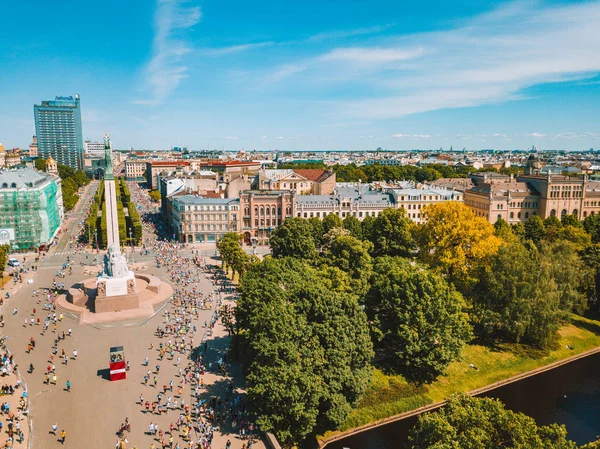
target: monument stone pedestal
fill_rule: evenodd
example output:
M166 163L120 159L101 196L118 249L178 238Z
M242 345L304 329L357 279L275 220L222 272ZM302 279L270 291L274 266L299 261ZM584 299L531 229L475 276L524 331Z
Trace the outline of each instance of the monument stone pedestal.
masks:
M107 277L103 276L98 278L96 283L97 289L97 293L95 301L95 313L120 311L123 310L136 309L140 307L139 295L135 291L135 277L133 271L128 271L126 276L115 278Z

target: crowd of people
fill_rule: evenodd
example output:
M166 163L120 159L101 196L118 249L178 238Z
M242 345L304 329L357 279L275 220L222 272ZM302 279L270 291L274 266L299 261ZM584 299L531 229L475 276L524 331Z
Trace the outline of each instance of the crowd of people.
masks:
M139 362L146 366L138 403L139 409L148 419L148 429L145 433L153 438L149 449L213 449L215 440L222 442L222 447L230 449L234 440L236 448L248 449L255 445L258 437L258 430L247 410L243 394L236 389L229 376L227 348L210 344L215 328L221 325L221 308L229 310L233 306L234 291L216 267L210 265L195 251L180 243L170 241L157 204L135 183L129 183L133 203L137 206L142 217L143 237L141 253L152 256L158 266L169 278L174 288L174 293L169 303L156 319L160 320L149 343L149 353ZM14 307L11 319L22 319L23 332L30 336L25 353L47 352L47 366L35 367L32 358L23 357L28 365L28 373L50 388L60 387L67 394L73 394L77 387L63 370L71 363L78 363L78 350L74 346L73 332L57 305L57 297L69 283L55 278L50 286L36 288L32 293L33 299L28 307ZM15 440L22 441L21 419L29 412L28 398L18 375L15 384L5 384L0 391L2 395L21 394L20 413L14 414L7 403L0 404L0 421L0 432L5 421L9 436L6 447L11 449ZM140 441L143 429L133 429L126 418L116 432L118 439L115 445L121 449L142 449L138 446L129 447L128 439ZM17 373L17 365L5 346L0 373L4 377ZM51 432L61 444L65 444L70 423L53 422ZM69 247L77 253L85 250L76 238L84 229L82 220L69 242ZM72 260L66 256L64 270L71 268ZM4 346L5 336L0 342Z
M141 412L150 416L147 434L152 436L158 445L152 444L150 448L175 449L210 449L216 432L235 434L243 440L242 449L251 448L257 437L257 427L249 417L244 399L227 376L228 351L221 352L210 349L210 339L220 318L219 312L224 302L230 302L232 290L214 267L205 264L205 260L192 250L190 257L183 255L183 244L167 240L166 230L158 213L158 208L135 183L129 183L133 201L141 212L144 233L143 250L155 256L156 264L167 272L174 287L174 293L169 307L163 311L161 324L157 326L154 336L157 340L149 345L154 357L150 368L150 357L145 357L143 362L148 368L142 380L146 390L140 395L138 403ZM168 362L175 366L175 378L163 379L160 366ZM208 375L213 379L222 377L223 391L217 391L205 380ZM170 423L163 428L157 422L156 417L168 415ZM203 291L199 282L201 278L209 280L210 290ZM230 448L232 443L229 439L224 446ZM209 319L201 319L207 316L206 311L210 311Z

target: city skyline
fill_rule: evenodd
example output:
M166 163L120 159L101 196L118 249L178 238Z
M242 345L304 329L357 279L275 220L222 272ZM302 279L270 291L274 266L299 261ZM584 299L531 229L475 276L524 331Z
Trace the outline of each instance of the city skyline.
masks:
M220 4L213 1L161 0L157 2L105 3L100 11L85 5L48 5L42 2L10 6L14 20L8 22L0 47L3 70L0 74L0 101L6 106L0 114L0 141L7 147L26 147L35 131L32 108L41 98L80 94L84 138L97 141L109 130L117 148L156 149L182 145L194 149L209 148L274 150L323 149L405 149L466 148L525 149L535 145L540 149L583 150L600 147L600 129L595 119L600 111L600 52L594 47L600 36L594 19L600 14L600 2L468 2L436 3L402 2L305 2L295 5L276 2ZM62 21L70 26L47 28L47 24ZM33 16L28 13L32 6L40 13Z

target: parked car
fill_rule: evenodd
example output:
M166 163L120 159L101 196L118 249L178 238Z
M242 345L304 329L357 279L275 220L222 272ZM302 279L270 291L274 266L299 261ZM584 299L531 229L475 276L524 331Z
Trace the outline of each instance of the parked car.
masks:
M20 266L20 262L15 258L10 258L8 261L8 265L12 267L18 267Z

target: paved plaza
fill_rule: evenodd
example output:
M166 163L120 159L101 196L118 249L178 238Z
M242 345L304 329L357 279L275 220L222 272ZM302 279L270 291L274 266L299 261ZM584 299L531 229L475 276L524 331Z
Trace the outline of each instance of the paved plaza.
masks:
M144 227L144 239L152 254L140 256L136 249L135 257L147 261L147 272L171 284L179 293L169 302L156 306L156 314L152 318L91 326L79 326L79 318L65 313L44 310L48 295L35 292L53 286L53 279L67 287L84 278L94 253L83 251L66 255L64 251L75 251L68 240L78 233L85 217L84 210L96 187L92 186L82 198L58 244L40 264L39 270L31 275L33 282L20 284L12 299L6 302L3 311L5 325L2 330L28 391L33 432L31 448L114 448L120 441L117 431L126 418L132 427L121 447L142 449L168 447L195 448L201 439L200 430L213 435L211 448L226 448L228 439L233 449L250 446L249 433L258 433L245 413L242 376L239 368L228 363L229 336L218 320L210 330L218 304L234 304L231 295L215 292L214 274L205 272L190 262L194 249L172 247L160 254L171 261L156 265L156 248L160 247L152 235L153 227L146 223ZM122 345L130 366L126 380L112 382L108 380L109 348ZM65 263L68 255L74 270L64 278L55 278L57 267ZM141 193L132 188L132 194L138 195L136 203L151 208ZM192 363L186 373L193 352L195 362L202 355L204 372ZM213 263L211 249L199 253L204 262ZM202 307L195 307L190 291L203 300ZM194 423L192 432L186 436L186 422L190 419ZM263 448L263 442L254 438L250 447ZM203 403L207 411L195 414L197 403ZM156 436L149 433L150 424L157 424ZM170 333L161 338L156 331L170 329ZM44 322L50 313L49 328L44 332ZM64 444L59 441L62 430L66 433ZM147 384L143 380L149 369L150 373ZM27 447L25 441L13 447ZM31 363L34 367L33 373L27 372ZM52 432L53 424L57 424L57 432ZM30 348L33 338L36 347Z

